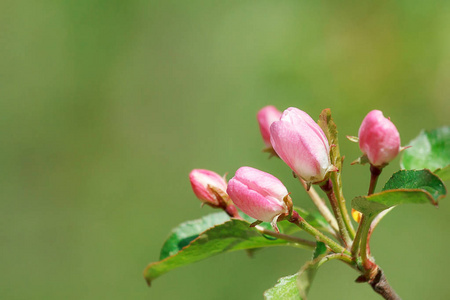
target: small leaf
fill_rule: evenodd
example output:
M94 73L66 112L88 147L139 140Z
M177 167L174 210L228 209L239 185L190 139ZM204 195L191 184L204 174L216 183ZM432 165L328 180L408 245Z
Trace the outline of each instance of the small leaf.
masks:
M271 288L264 292L264 296L266 300L302 300L297 285L297 281L298 273L292 275L280 278L275 286Z
M441 175L444 180L450 179L450 127L447 126L428 131L423 131L414 139L409 143L412 147L405 150L401 160L401 167L405 169L429 169L433 171L440 169L442 169L436 173Z
M444 185L439 178L428 170L402 170L395 173L389 180L384 187L382 192L366 196L360 196L353 199L352 204L353 208L367 215L374 216L384 210L396 205L408 203L418 204L421 203L430 203L437 206L439 200L446 196L446 190Z
M223 212L210 214L199 219L185 222L173 229L169 237L165 242L162 247L160 255L160 261L167 257L175 254L190 243L191 241L195 239L203 232L209 228L227 221L231 219L227 214Z
M282 245L302 247L301 245L280 239L273 240L265 238L257 229L248 227L251 225L247 221L232 219L224 223L217 225L203 232L188 245L175 254L164 259L158 262L152 263L148 265L144 272L144 276L149 285L152 280L173 269L186 265L214 256L218 254L232 251Z
M321 261L327 252L327 248L325 244L317 241L315 250L311 261L305 264L299 272L293 275L280 278L275 286L265 292L264 296L266 300L305 300L313 279Z
M313 260L322 255L326 253L327 252L327 248L325 244L326 243L321 242L317 242L316 245L316 247L314 251L312 259L314 259Z

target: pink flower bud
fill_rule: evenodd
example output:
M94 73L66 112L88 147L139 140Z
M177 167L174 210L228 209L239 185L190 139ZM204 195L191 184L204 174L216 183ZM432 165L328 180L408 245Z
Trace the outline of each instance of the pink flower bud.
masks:
M236 172L235 176L229 181L227 192L233 201L235 205L248 215L258 220L268 222L275 222L280 214L288 213L288 208L283 199L289 194L287 190L280 180L270 174L264 172L250 167L241 167Z
M270 125L274 122L280 120L282 113L273 106L264 106L257 114L257 118L259 125L260 131L265 144L267 148L273 147L271 146L270 135Z
M214 172L208 170L202 169L193 169L189 175L190 182L193 190L195 194L202 202L207 203L214 206L220 206L219 200L216 195L211 189L211 187L225 192L227 188L227 184L223 177Z
M367 115L362 122L358 135L359 135L359 145L361 150L367 157L370 163L375 166L384 166L396 157L400 150L400 138L398 130L390 120L384 117L382 112L378 110L373 110L367 114Z
M331 163L329 154L330 148L328 141L324 133L317 123L306 113L296 108L291 107L284 111L280 120L273 123L270 129L272 146L278 155L297 175L301 177L307 182L313 183L322 181L328 172L336 170Z

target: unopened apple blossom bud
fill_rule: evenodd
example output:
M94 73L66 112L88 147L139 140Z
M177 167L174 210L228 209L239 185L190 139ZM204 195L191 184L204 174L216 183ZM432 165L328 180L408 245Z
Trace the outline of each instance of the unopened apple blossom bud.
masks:
M299 176L309 183L316 183L324 180L328 172L337 170L330 162L330 147L327 139L324 133L317 123L306 113L296 108L291 107L284 111L280 120L273 123L270 128L271 136L271 143L278 156Z
M270 149L272 147L270 139L270 127L273 122L280 120L280 118L282 114L276 107L272 106L264 106L257 114L257 118L261 134L263 139L266 146L266 147Z
M222 199L219 199L219 194L226 194L227 184L224 178L218 174L214 172L208 170L202 169L195 169L190 172L189 177L192 188L195 194L200 200L206 204L217 207L221 206Z
M400 138L399 133L396 127L389 119L384 117L382 112L378 110L371 110L363 120L358 133L359 139L359 146L362 152L366 155L368 160L373 166L382 167L387 164L397 156L400 150Z
M255 219L266 222L272 222L272 225L276 231L276 223L279 216L289 213L290 209L286 203L290 201L289 194L286 188L279 179L268 173L249 167L241 167L236 172L235 176L229 181L227 191L234 204L245 213Z

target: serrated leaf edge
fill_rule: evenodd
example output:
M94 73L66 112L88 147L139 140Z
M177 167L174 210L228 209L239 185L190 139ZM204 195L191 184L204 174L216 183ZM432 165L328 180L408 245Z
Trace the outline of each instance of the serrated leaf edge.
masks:
M231 219L227 221L219 224L213 225L215 226L210 227L202 232L194 239L187 245L181 248L178 252L163 259L149 264L147 266L144 270L143 274L148 286L151 286L151 279L147 278L147 273L150 268L154 265L168 260L176 256L185 249L189 247L191 244L200 239L205 232L213 229L226 223L234 221ZM249 223L248 222L244 220L240 220L245 222ZM187 223L191 221L188 221L184 223Z

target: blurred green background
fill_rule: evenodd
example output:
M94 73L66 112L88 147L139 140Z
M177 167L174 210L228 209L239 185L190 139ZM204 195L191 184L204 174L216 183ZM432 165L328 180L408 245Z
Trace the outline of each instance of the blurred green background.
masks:
M263 291L274 285L279 277L295 273L311 254L291 247L261 250L252 260L243 252L230 253L175 270L156 280L150 289L146 285L141 273L147 264L158 259L160 247L172 228L180 223L213 212L208 206L202 209L190 189L188 174L192 168L205 168L232 175L239 166L248 165L274 174L285 182L297 205L312 208L311 203L286 166L276 159L267 159L254 115L262 107L271 103L282 110L290 106L300 107L316 119L323 108L331 108L340 133L341 151L347 158L343 172L345 194L348 200L357 195L366 193L369 176L367 167L349 166L349 162L359 156L359 148L345 139L344 135L356 135L362 118L372 109L381 109L397 125L404 145L423 128L429 129L448 124L450 109L450 2L442 1L200 1L123 1L119 0L37 1L0 1L0 140L0 240L1 252L0 299L262 299ZM372 251L393 286L404 299L450 299L450 286L444 272L448 263L450 212L449 199L445 199L438 210L430 206L405 206L396 209L387 216L372 237ZM354 283L357 274L342 263L332 261L319 271L310 294L310 299L380 299L367 285ZM398 167L398 158L385 171L380 181L384 183Z

